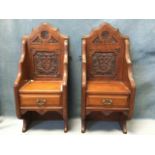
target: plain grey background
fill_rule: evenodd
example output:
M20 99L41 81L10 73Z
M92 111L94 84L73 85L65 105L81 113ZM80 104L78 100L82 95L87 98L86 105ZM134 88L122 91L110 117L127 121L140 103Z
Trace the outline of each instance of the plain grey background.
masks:
M90 33L91 29L99 26L103 22L107 22L111 24L115 27L119 29L122 34L129 36L131 45L131 54L133 65L134 76L136 83L137 89L136 94L135 105L134 118L155 118L155 100L154 102L155 94L155 54L155 20L118 20L116 19L112 20L94 19L90 20L84 19L80 20L76 19L70 20L53 20L49 19L47 20L0 20L0 111L1 115L10 116L15 116L15 104L14 100L13 87L14 81L16 77L18 69L18 62L20 57L21 51L21 39L23 35L27 35L31 33L33 27L34 28L43 22L46 22L51 24L55 27L59 28L60 32L70 37L70 61L69 74L70 78L69 87L69 109L71 116L80 116L81 92L81 62L79 56L81 56L81 40L82 36Z

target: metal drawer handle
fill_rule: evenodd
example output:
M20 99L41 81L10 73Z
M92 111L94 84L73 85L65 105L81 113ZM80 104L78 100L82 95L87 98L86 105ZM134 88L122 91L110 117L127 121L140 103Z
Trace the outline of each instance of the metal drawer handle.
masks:
M103 98L102 103L106 105L111 105L112 103L112 99L104 99Z
M45 99L38 99L37 98L36 103L38 106L42 106L46 104L47 100Z

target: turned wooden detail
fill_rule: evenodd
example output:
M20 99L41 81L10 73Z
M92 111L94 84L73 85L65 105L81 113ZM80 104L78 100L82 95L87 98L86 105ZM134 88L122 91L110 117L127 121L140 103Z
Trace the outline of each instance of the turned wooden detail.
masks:
M121 129L123 130L123 133L127 133L126 120L132 117L134 107L135 89L135 83L133 78L131 62L129 51L129 39L121 34L118 29L113 28L110 24L104 23L95 29L93 29L89 35L82 38L82 93L81 116L81 123L82 127L81 131L85 133L86 127L86 121L91 119L96 120L116 120L120 122Z
M69 40L67 36L62 35L57 29L46 23L42 23L39 27L35 28L29 36L24 36L22 42L22 51L21 58L19 62L19 67L18 74L16 80L14 84L14 90L16 102L16 111L17 117L23 119L23 132L25 132L29 126L30 122L30 117L33 121L37 118L46 118L47 114L51 112L51 116L46 119L55 119L56 118L64 120L64 132L67 132L68 128L67 92L68 86L68 44Z

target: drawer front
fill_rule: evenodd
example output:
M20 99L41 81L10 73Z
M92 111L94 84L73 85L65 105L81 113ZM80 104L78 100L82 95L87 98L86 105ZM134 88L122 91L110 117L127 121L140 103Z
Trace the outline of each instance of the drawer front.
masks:
M128 107L128 100L127 102L128 96L120 96L122 95L118 96L112 95L113 96L107 95L88 95L87 98L87 106L95 106L110 107Z
M29 94L21 94L20 96L21 106L24 107L47 107L56 106L60 106L60 95L43 95L39 94L41 95Z

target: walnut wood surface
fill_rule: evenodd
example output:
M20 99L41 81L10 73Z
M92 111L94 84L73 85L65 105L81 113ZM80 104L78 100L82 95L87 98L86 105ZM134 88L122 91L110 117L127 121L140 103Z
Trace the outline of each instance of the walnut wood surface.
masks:
M104 108L109 108L114 107L119 108L124 107L128 107L128 101L127 103L128 96L118 95L88 95L87 99L87 103L86 106L102 106ZM107 101L112 101L110 102Z
M22 40L22 52L21 57L19 63L19 68L18 72L17 77L14 84L14 91L16 103L16 111L17 117L23 119L23 132L25 132L30 124L30 120L34 120L36 117L35 113L38 113L41 117L36 118L44 118L48 115L45 114L51 112L50 116L54 111L61 115L61 117L64 121L64 132L67 132L68 128L67 92L68 82L68 41L69 41L68 37L61 34L57 29L46 23L44 23L32 31L32 33L28 36L24 36Z
M82 38L82 93L81 116L81 123L82 127L81 131L85 133L86 127L86 121L91 119L92 120L116 120L120 122L121 128L123 131L123 133L127 133L126 124L126 120L132 117L133 112L134 108L135 88L135 83L133 78L132 69L132 65L129 52L130 52L129 45L129 39L121 34L118 29L113 28L109 23L104 23L95 29L93 29L89 35Z
M94 82L89 81L87 84L87 93L94 93L109 94L130 94L130 90L129 89L123 82L119 81L100 82L96 82L92 81Z
M55 93L53 92L60 93L62 90L62 81L29 81L19 89L20 94L21 93Z
M21 104L21 108L24 107L38 107L43 109L45 107L59 106L63 106L59 104L62 102L59 100L61 100L61 96L59 95L53 94L55 95L47 94L21 94L20 97ZM40 103L42 102L42 104L38 104Z

